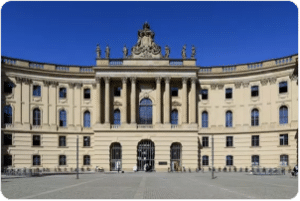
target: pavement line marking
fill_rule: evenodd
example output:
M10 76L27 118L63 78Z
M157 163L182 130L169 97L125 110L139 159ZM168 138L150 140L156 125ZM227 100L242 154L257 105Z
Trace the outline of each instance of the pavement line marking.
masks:
M78 184L72 185L65 187L52 190L43 192L41 193L29 196L27 196L19 198L17 199L27 199L32 198L37 196L46 194L51 193L62 190L70 188L84 184L93 182L97 180L104 179L102 178L98 179L96 179L91 181L83 182Z
M284 187L288 187L291 188L295 186L292 186L282 185L270 183L259 181L258 181L259 182L263 184L268 184L278 186ZM236 180L244 181L246 180L235 179L231 178L231 179ZM250 180L246 181L249 182L249 181ZM258 182L256 181L253 182Z
M133 199L143 199L143 195L145 187L146 179L146 178L147 177L143 176L141 181L139 187L138 187Z

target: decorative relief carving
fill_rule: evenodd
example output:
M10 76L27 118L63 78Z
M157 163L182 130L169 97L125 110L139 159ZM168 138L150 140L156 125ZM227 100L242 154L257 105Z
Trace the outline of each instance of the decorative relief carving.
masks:
M243 87L246 88L249 86L249 82L243 82Z
M82 83L75 83L76 88L79 89L82 87Z
M44 80L43 82L44 86L48 86L47 87L51 85L51 82L47 80Z
M277 79L278 78L272 77L274 78L269 78L270 85L271 84L275 84Z
M120 101L116 101L112 104L115 106L122 106L122 103L118 102Z
M225 84L219 84L218 87L218 89L223 89L224 85Z
M17 83L31 84L32 84L32 80L29 78L27 78L15 77Z
M130 77L130 79L132 83L136 83L136 77Z
M183 84L187 84L188 78L185 77L183 78L182 79Z
M297 81L298 79L298 75L294 74L292 74L289 76L292 81Z
M164 78L166 83L170 83L170 79L172 79L170 77L166 77Z
M97 83L92 83L92 87L95 89L97 87Z
M68 83L70 88L73 89L75 87L75 83Z
M212 90L216 89L217 85L218 84L211 84L211 88Z
M101 77L97 77L95 78L96 82L101 82Z
M197 78L193 77L191 79L192 84L195 84L197 82Z
M235 86L235 88L240 88L242 84L241 82L238 82L234 84Z
M125 84L127 83L127 77L123 77L122 79L122 83Z
M163 78L160 77L156 77L155 79L157 84L161 83L161 79Z
M176 101L174 101L173 103L172 101L172 106L181 106L181 103L180 103Z
M263 86L267 85L268 81L268 79L265 79L261 80L262 87Z

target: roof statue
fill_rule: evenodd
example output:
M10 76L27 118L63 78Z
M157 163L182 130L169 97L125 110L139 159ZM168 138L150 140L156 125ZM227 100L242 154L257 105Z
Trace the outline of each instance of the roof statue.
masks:
M96 56L98 56L95 58L100 59L101 57L101 51L100 46L101 45L97 44L96 52Z
M166 45L165 48L165 57L164 55L165 58L169 58L170 53L170 49L168 45Z
M193 44L192 49L191 58L194 59L195 59L196 51L196 49L194 45Z
M105 58L108 59L109 59L110 55L110 49L108 45L106 47L105 54Z
M161 53L161 47L156 44L155 45L154 38L155 34L151 29L150 31L150 26L146 21L143 26L143 29L138 31L138 40L136 45L132 47L131 52L130 58L137 58L141 59L146 58L154 58L158 59L159 58L163 58L162 54Z
M123 58L127 58L128 52L128 48L127 50L126 43L123 48Z
M183 60L184 59L186 59L186 45L184 45L181 52Z

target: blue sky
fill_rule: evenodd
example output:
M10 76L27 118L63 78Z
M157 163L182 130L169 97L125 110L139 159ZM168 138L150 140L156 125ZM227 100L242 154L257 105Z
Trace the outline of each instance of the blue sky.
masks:
M111 48L111 58L121 58L124 44L130 49L137 41L137 31L142 28L143 22L148 21L155 34L155 42L161 46L164 54L164 46L168 44L171 50L170 58L180 58L182 46L187 43L187 57L191 56L191 46L195 45L197 49L197 65L204 66L227 65L242 63L253 62L281 57L298 53L298 9L292 2L9 2L2 6L1 20L1 55L40 62L46 62L67 65L95 65L95 53L96 43L100 44L104 57L104 48L108 43Z

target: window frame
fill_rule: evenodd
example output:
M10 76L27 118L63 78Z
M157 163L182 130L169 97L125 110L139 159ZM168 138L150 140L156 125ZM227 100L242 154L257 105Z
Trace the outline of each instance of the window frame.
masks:
M67 88L65 87L60 87L59 90L59 98L62 99L66 99L67 97Z
M13 82L9 81L4 81L3 84L3 92L5 95L12 94L13 93L13 89L15 85ZM11 90L7 91L8 87L10 89Z
M66 155L59 155L59 166L63 166L67 165L67 159Z
M170 121L172 126L173 125L178 125L178 110L177 109L173 109L171 112L171 116L170 114L171 118L170 119L172 120Z
M4 146L8 146L13 145L13 138L12 134L8 133L4 133L3 136L3 144ZM8 137L9 136L11 137ZM9 138L11 139L8 139Z
M251 138L251 146L254 147L259 147L260 145L260 136L258 135L252 135Z
M284 124L288 124L288 107L286 105L282 105L279 109L279 124L284 125Z
M91 145L90 146L91 142L90 139L91 141L91 137L89 136L83 136L83 147L90 147ZM89 140L86 140L87 139ZM87 142L89 143L86 143Z
M33 155L32 158L32 166L40 166L41 164L41 156L36 154L37 155ZM38 162L36 165L35 162L36 162L35 157L38 158Z
M67 136L63 135L60 135L58 138L58 146L61 147L66 147L67 145ZM63 139L65 140L62 140Z
M13 124L13 109L11 105L5 105L3 108L3 121L6 126L6 124L8 125ZM6 111L7 110L9 111Z
M285 154L281 154L280 157L280 165L283 166L289 166L289 155ZM282 162L286 162L286 165L282 165ZM284 159L285 157L286 161L281 159Z
M251 87L251 97L258 97L259 95L259 86L258 85L254 85L252 86ZM257 88L257 90L254 90L254 88Z
M32 125L35 126L40 126L41 124L41 110L38 108L34 108L32 111L32 116L33 114L32 119Z
M279 90L279 94L284 94L288 93L288 82L286 81L283 81L279 82L279 86L278 84ZM286 86L282 86L280 85L284 85L284 82Z
M84 155L83 158L83 165L91 165L91 159L90 155ZM88 159L88 163L85 162L87 162L86 159Z
M225 117L225 126L226 128L230 128L233 127L233 115L232 111L228 110L227 112L226 110Z
M202 166L209 166L209 156L207 155L203 155L202 158Z
M279 137L279 145L282 146L288 146L289 144L289 139L288 134L280 134Z
M260 159L259 155L252 155L251 158L251 165L258 166L260 165ZM254 160L257 159L259 160Z
M208 122L209 124L208 117L209 119L208 112L207 111L203 111L201 115L201 121L202 119L201 123L202 121L201 127L204 128L208 128ZM204 118L205 116L206 118L207 119Z
M41 146L41 135L32 135L32 146ZM38 140L36 139L34 138L38 138Z
M171 87L171 97L178 97L178 89L179 91L178 87Z
M200 91L201 95L201 99L204 100L208 100L208 89L203 89ZM202 93L205 91L206 91L206 93Z
M233 89L231 88L226 88L225 91L225 98L226 100L234 98L233 97Z
M84 111L83 116L83 127L86 128L90 128L91 126L91 114L89 110L85 110L87 111Z
M226 158L226 166L233 166L234 162L233 164L233 156L231 155L227 155Z
M116 125L121 125L121 112L119 108L118 108L114 110L113 113L113 124Z
M116 87L114 87L114 97L121 97L121 93L122 87L118 86Z
M226 147L233 147L233 136L226 136ZM231 140L230 141L230 139L231 139Z
M59 127L67 127L67 111L65 109L61 109L60 111L59 109ZM62 118L62 117L65 117L64 121ZM64 112L64 116L63 116L62 112Z
M41 86L37 84L34 84L32 87L32 96L35 97L41 97Z
M209 147L209 137L207 136L202 136L202 147Z
M84 100L90 100L91 98L91 89L89 88L84 88L83 92L83 96Z
M260 122L259 121L259 110L256 108L255 108L251 110L251 126L259 126Z

